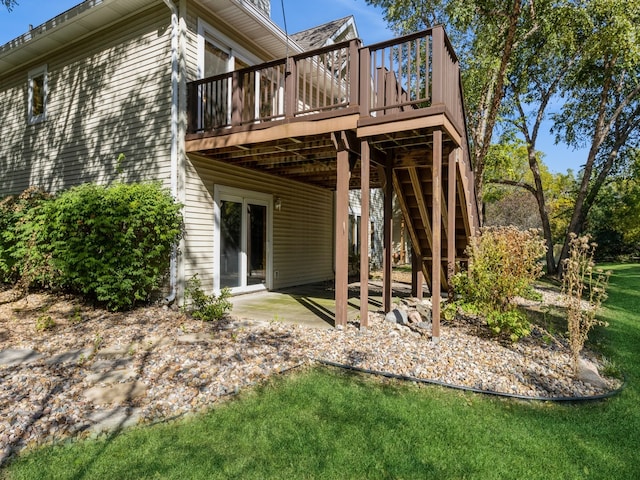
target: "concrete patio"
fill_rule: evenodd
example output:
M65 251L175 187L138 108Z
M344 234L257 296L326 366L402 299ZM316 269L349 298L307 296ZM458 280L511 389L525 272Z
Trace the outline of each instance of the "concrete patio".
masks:
M233 306L232 315L242 319L265 321L273 321L299 324L317 328L332 328L335 324L335 294L333 281L323 282L293 287L276 291L267 291L236 296L231 299ZM348 321L359 321L360 310L360 282L349 283L348 308ZM382 312L382 281L372 280L369 283L369 312ZM411 296L411 286L403 283L392 283L392 295L393 299ZM424 296L428 295L428 291L425 286Z

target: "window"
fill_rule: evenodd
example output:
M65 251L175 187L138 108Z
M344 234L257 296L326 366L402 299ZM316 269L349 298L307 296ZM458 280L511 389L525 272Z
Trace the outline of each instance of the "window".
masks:
M45 65L29 71L28 77L28 123L31 124L42 122L46 119L46 114L48 87L47 82L47 66Z
M260 62L259 59L252 55L216 29L201 19L198 19L198 78L204 78L220 74L243 68Z
M349 228L348 233L349 255L355 257L359 256L360 252L360 240L361 218L360 214L355 214L351 213L349 216Z
M227 37L199 18L198 23L198 78L206 78L216 76L244 68L252 64L257 63L257 59L244 49L240 47ZM231 125L232 79L228 77L206 83L198 87L199 104L197 128L205 130L223 127Z

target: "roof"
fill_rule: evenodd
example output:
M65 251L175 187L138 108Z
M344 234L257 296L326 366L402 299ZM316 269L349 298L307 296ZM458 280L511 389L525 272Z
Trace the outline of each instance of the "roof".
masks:
M162 0L85 0L75 6L3 45L0 45L0 76L47 57L55 51L67 48L70 43L79 41L154 4L163 4ZM201 7L213 12L225 23L233 26L275 58L284 57L287 46L285 33L269 19L259 0L244 1L234 0L195 0Z
M57 49L64 48L72 41L78 40L142 8L152 4L154 0L86 0L82 2L5 44L0 47L0 72L6 72L19 67L37 58L42 57Z
M336 43L346 40L350 40L354 38L359 38L355 24L354 17L351 15L346 17L329 22L291 35L291 38L297 43L306 51L322 47L329 44Z

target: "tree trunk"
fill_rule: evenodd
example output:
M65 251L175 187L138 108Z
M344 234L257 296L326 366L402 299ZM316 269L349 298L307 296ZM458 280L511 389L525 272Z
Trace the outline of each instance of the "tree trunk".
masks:
M476 192L478 200L478 210L480 213L483 209L482 201L483 185L484 160L488 152L491 142L500 107L501 107L505 92L505 83L508 67L511 61L522 8L522 0L514 0L511 12L509 16L509 24L506 32L503 51L495 80L495 85L492 81L489 85L494 85L493 91L488 93L486 97L490 99L488 111L486 115L480 123L483 127L478 131L478 135L474 147L474 169Z
M535 153L534 145L530 143L527 145L528 151L528 157L530 169L533 175L535 184L534 195L536 199L542 224L543 234L547 247L546 258L547 274L552 275L556 273L556 267L553 249L553 241L550 223L548 213L546 209L546 204L538 162Z
M571 236L572 233L578 235L582 232L586 215L585 208L585 200L587 197L592 172L597 150L595 139L593 144L592 144L584 170L582 179L579 190L577 195L573 213L569 224L563 245L562 250L557 263L557 271L558 277L562 277L563 270L562 265L565 259L568 258Z

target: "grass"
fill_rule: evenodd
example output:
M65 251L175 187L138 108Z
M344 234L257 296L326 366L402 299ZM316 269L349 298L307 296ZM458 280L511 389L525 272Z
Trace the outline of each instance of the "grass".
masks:
M627 374L628 386L618 397L592 403L558 404L507 400L435 387L398 383L318 367L273 380L268 384L243 393L239 399L208 413L165 424L130 430L99 441L84 441L43 448L17 458L5 472L10 479L35 478L105 479L176 478L314 478L561 479L640 479L640 418L639 397L640 360L640 265L616 265L611 279L610 294L602 316L611 326L595 333L602 350Z

